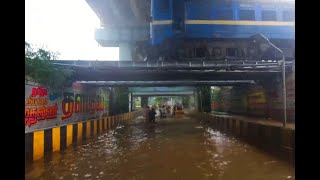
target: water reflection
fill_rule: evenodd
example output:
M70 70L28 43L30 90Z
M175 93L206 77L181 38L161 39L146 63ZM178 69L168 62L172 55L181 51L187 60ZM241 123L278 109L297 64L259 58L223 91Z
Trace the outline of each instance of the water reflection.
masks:
M225 179L227 180L238 179L254 180L259 179L294 179L294 169L285 163L278 160L251 147L208 127L201 125L190 119L168 119L160 120L159 124L147 124L139 122L132 124L119 126L115 129L90 140L75 148L68 148L65 152L54 154L51 159L37 162L31 165L26 165L26 179L126 179L187 179Z

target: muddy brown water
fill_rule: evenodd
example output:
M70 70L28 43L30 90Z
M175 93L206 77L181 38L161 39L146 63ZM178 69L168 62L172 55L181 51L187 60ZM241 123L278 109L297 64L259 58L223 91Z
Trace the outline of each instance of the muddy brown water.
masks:
M145 124L140 117L130 124L117 126L114 130L105 132L90 140L84 142L80 145L76 147L71 147L64 151L59 153L55 153L48 159L41 160L30 164L26 164L25 171L25 179L95 179L136 180L140 179L153 180L212 180L270 180L295 179L294 168L288 164L274 157L232 137L229 137L224 134L209 127L201 124L195 120L186 117L178 119L171 118L161 119L157 119L157 124Z

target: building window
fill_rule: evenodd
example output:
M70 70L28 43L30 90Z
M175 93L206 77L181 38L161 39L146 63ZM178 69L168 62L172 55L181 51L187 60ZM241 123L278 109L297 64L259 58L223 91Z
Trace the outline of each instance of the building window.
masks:
M196 48L196 57L205 57L206 55L206 49L204 48Z
M291 11L283 11L282 16L283 17L283 21L294 21L294 13Z
M225 50L227 50L226 54L227 52L227 56L236 57L237 55L237 49L235 48L228 48Z
M239 54L237 55L240 57L246 57L245 49L240 48L238 51Z
M169 9L169 0L162 0L160 4L160 10L163 11L168 11Z
M255 11L253 10L240 10L240 17L239 15L240 20L255 20Z
M213 55L216 56L221 56L221 49L219 48L214 48L213 51Z
M276 21L277 17L276 19L276 12L274 11L269 10L265 10L264 12L263 10L261 15L262 21Z
M221 20L233 20L233 11L231 10L220 10L216 12L216 18L214 19Z

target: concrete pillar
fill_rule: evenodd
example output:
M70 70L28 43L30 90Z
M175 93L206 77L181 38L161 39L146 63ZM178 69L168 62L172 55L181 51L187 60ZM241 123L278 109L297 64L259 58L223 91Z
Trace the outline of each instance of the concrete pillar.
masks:
M191 95L189 101L189 108L191 111L195 110L196 102L195 104L195 99L194 95Z
M129 112L132 112L132 106L133 106L132 102L133 96L132 98L132 94L131 91L128 95L129 101Z
M119 43L119 61L132 61L131 48L131 44L129 43Z
M114 88L111 88L109 96L109 116L113 116L114 114Z
M197 91L194 91L193 98L194 96L194 103L195 107L194 107L197 112L199 109L199 104L198 95Z
M143 107L148 105L148 98L150 97L146 96L141 96L141 106Z
M198 102L200 106L199 109L200 113L201 111L209 113L211 112L211 87L209 86L200 86L198 89Z

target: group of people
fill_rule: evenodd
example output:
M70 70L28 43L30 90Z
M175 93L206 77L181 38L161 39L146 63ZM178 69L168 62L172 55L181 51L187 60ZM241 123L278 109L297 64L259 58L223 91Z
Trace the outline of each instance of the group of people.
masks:
M156 112L154 107L145 106L144 109L144 115L146 122L156 123L155 122L155 117L157 113Z
M160 118L166 118L168 114L171 114L171 107L167 105L162 105L160 109L159 108L160 114Z
M157 112L156 113L156 108L155 106L149 107L151 106L144 106L144 115L146 122L155 123L155 119ZM160 118L166 118L168 114L169 116L171 113L171 107L168 105L162 105L159 109L160 114ZM176 110L182 110L183 108L181 104L176 104L173 106L173 110L172 115L175 115Z
M155 106L149 107L151 106L145 106L144 109L144 115L146 122L150 122L155 123L155 117L157 113L156 110ZM160 118L164 118L167 117L167 114L171 114L171 108L170 106L162 105L159 109L160 114Z

